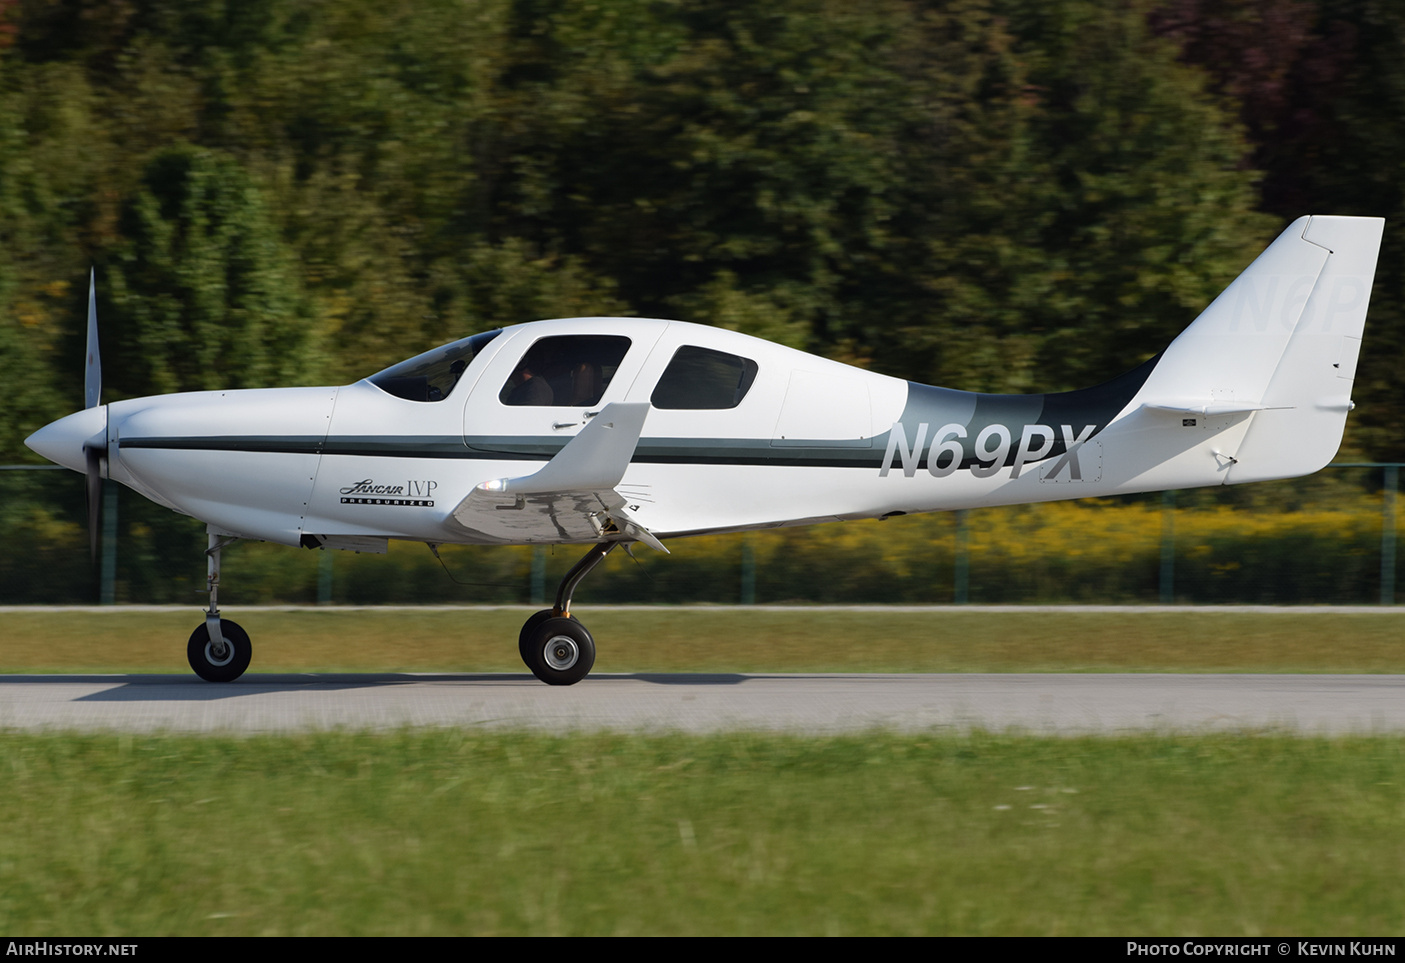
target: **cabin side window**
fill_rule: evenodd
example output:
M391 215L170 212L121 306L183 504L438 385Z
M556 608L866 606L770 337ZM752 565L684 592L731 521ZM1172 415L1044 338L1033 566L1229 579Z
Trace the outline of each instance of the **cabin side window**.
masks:
M621 336L574 335L543 338L533 344L519 362L499 393L500 403L511 406L589 407L599 402L630 346L631 339Z
M683 346L676 351L655 388L650 399L654 407L661 409L690 410L717 410L735 408L748 393L759 368L753 360L711 349L695 346Z

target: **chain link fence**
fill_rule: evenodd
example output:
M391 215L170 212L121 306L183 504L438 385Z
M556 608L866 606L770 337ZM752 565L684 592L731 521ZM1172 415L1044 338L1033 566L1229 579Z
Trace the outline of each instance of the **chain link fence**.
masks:
M586 583L581 597L600 603L1116 603L1395 604L1397 591L1398 463L1339 463L1309 478L1274 483L958 512L673 541L668 558L643 549L614 553ZM0 467L0 604L201 603L205 597L204 527L109 482L96 559L90 559L83 478L70 471L34 466ZM394 543L386 556L317 551L239 542L225 551L221 601L227 604L543 603L582 551L580 547L444 547L442 564L419 543Z

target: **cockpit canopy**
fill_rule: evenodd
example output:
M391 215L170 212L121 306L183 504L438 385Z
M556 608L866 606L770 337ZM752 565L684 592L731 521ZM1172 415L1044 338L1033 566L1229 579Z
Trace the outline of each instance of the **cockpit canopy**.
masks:
M625 387L638 392L660 410L724 410L737 408L749 393L760 369L757 361L719 348L753 344L741 335L672 322L649 322L636 319L574 319L519 327L541 333L538 337L518 339L518 347L504 347L516 357L487 362L494 382L482 390L496 393L498 403L505 407L596 407L606 397L619 371L629 369ZM478 355L506 329L495 329L437 347L372 375L368 380L385 392L413 402L437 402L446 399ZM643 324L676 325L681 345L668 347L669 359L663 370L646 377L653 385L633 380L658 337L658 327L640 342L634 336ZM578 329L587 324L596 331L561 331L565 324ZM717 342L718 348L686 342L696 340ZM631 350L638 354L631 367L625 364Z
M407 400L422 402L438 402L448 397L464 371L483 348L501 333L502 329L494 329L432 349L370 376L369 381L388 393Z

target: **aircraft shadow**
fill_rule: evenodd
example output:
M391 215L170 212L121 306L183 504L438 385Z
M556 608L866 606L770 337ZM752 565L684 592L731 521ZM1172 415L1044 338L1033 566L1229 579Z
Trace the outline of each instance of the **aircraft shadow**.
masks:
M140 675L58 674L0 676L0 685L101 684L107 688L75 698L74 702L177 702L210 701L281 692L300 692L312 687L322 690L379 688L426 683L450 683L476 685L550 688L525 673L250 673L232 683L207 683L188 675L144 674ZM592 682L628 680L664 686L735 686L754 676L732 673L643 673L600 673L583 680L577 687L589 687Z

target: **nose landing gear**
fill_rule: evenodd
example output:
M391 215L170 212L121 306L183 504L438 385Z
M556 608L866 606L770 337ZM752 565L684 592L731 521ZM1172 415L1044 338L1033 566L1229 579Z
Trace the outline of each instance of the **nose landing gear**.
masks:
M593 637L569 612L572 595L579 582L619 544L612 541L594 544L583 558L569 571L559 585L554 607L534 613L525 623L519 636L519 652L524 662L538 679L552 685L571 685L583 679L593 667L596 653Z
M195 628L188 642L187 653L189 663L198 677L211 682L230 682L240 677L250 665L252 651L249 636L237 623L220 617L217 600L220 571L221 549L235 540L232 536L220 536L210 533L208 537L207 559L207 579L209 599L205 622Z

